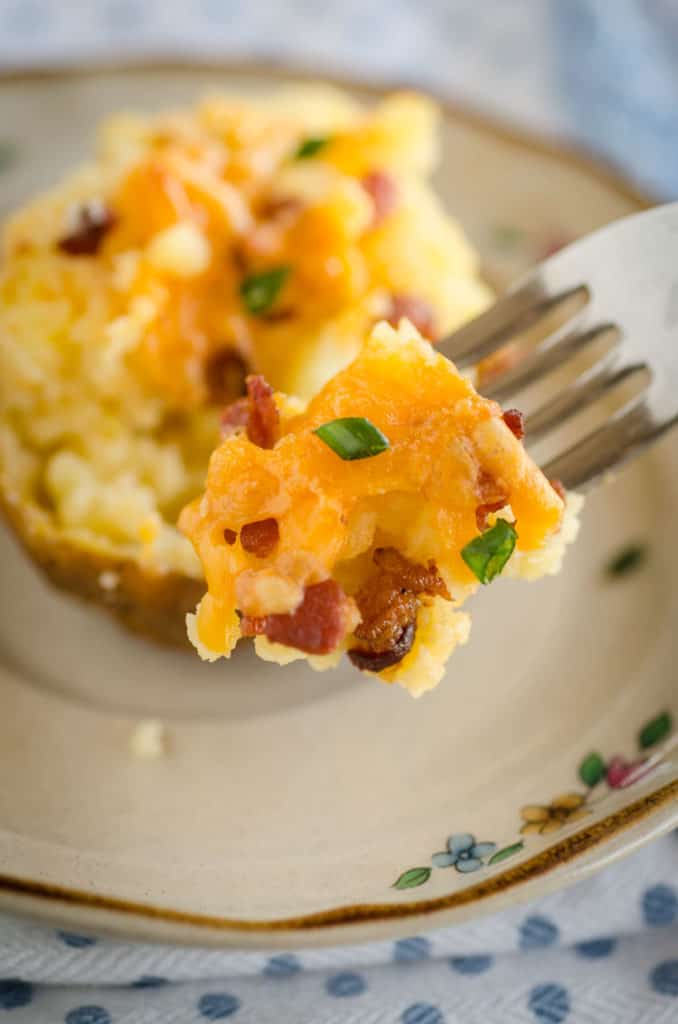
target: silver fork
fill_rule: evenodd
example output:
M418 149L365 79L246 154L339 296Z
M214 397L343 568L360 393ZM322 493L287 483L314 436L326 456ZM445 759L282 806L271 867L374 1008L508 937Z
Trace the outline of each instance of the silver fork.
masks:
M584 303L579 311L504 371L492 376L483 393L504 403L518 390L533 384L608 334L613 340L612 349L526 418L526 442L542 439L574 415L611 393L620 383L644 368L650 374L646 387L619 407L603 425L585 435L542 467L549 478L559 478L567 488L585 490L610 471L660 437L678 420L678 202L622 219L568 246L537 266L484 313L436 346L462 370L498 351L526 327L536 327L574 298Z

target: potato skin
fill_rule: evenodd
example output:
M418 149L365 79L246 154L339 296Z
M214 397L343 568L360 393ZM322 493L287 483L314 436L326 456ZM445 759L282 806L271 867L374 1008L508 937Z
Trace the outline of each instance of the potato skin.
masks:
M78 544L62 536L39 507L7 490L0 480L0 508L13 533L29 556L53 585L105 610L128 629L158 643L189 648L185 620L186 613L194 610L205 589L204 581L174 571L163 573L155 572L131 558L117 557L111 552ZM106 590L100 583L101 572L115 572L119 578L118 586Z

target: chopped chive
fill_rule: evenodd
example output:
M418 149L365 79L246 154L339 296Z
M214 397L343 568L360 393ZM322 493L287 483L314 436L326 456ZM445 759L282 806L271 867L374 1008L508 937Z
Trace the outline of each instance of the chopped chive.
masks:
M285 282L291 269L288 265L275 267L263 272L245 277L240 286L240 295L247 310L253 315L260 315L268 311L275 301Z
M388 438L366 418L360 417L349 417L337 419L322 425L313 431L317 436L341 458L346 461L363 459L375 456L388 449L390 445Z
M605 567L605 575L609 577L616 578L626 575L636 570L646 561L648 553L646 546L640 544L633 543L622 548L610 558Z
M313 157L326 147L330 141L330 136L313 136L302 140L293 154L294 159L304 159Z
M463 559L482 584L488 584L502 571L513 552L517 538L516 528L510 523L502 519L498 519L495 525L470 542L462 549L461 554Z

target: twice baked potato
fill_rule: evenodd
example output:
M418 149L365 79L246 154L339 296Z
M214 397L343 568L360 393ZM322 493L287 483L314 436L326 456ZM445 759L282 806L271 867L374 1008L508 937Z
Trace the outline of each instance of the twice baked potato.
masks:
M248 372L263 373L275 387L307 399L353 358L373 322L407 316L432 340L483 309L490 296L478 277L475 256L427 183L436 157L436 111L428 100L412 94L394 95L368 111L335 89L307 87L260 99L209 97L190 110L153 117L117 116L103 127L93 161L15 214L5 227L0 275L0 502L9 523L35 561L57 585L112 610L126 625L156 638L182 642L185 614L203 590L201 563L175 525L180 508L202 489L210 453L219 441L220 410L243 391Z

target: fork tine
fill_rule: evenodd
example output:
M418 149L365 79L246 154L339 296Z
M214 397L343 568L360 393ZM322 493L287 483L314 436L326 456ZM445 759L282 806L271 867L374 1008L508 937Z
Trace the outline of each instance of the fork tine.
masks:
M437 350L452 361L461 369L467 368L501 348L518 332L535 323L548 313L567 300L577 295L588 296L587 286L580 285L554 295L548 295L535 279L530 278L526 283L502 297L484 313L436 345Z
M614 324L604 323L584 331L570 331L558 330L540 346L527 354L513 367L500 374L489 382L487 387L483 389L486 396L502 402L524 387L529 385L564 363L567 359L583 348L610 332L620 333Z
M548 479L559 479L567 489L586 490L613 467L618 466L662 434L676 421L678 417L659 419L654 415L647 398L641 394L637 396L620 409L609 421L548 463L542 470Z
M531 443L537 440L553 428L562 424L585 407L593 403L626 379L644 367L640 364L629 364L619 367L617 363L617 353L613 352L582 374L571 384L526 417L526 432Z

